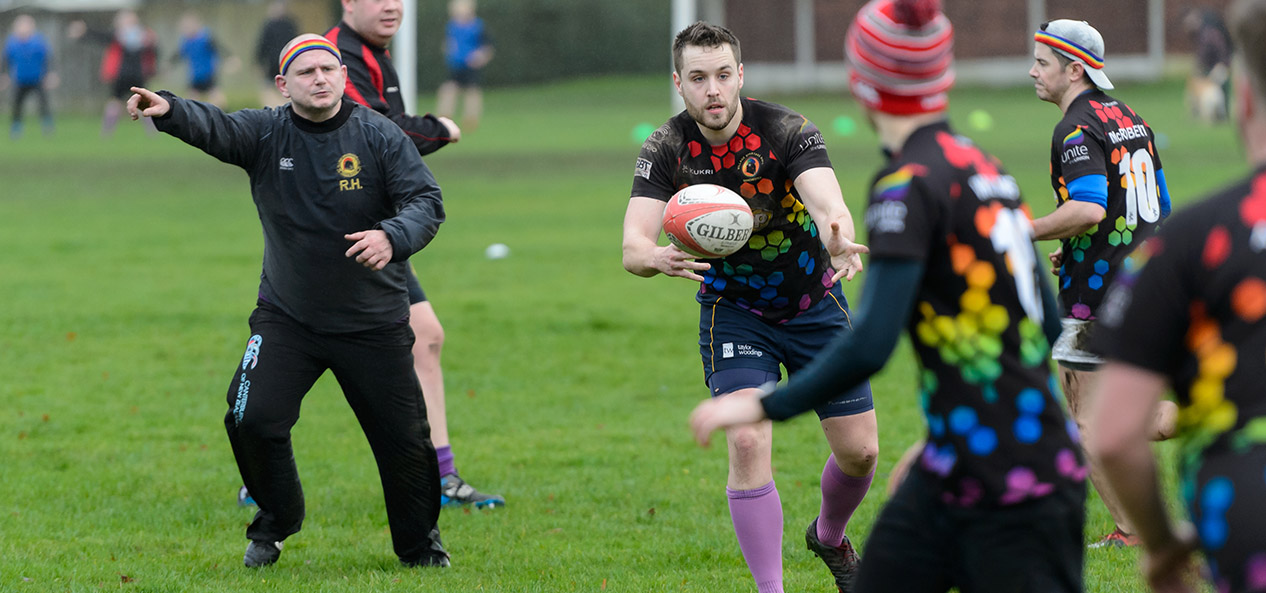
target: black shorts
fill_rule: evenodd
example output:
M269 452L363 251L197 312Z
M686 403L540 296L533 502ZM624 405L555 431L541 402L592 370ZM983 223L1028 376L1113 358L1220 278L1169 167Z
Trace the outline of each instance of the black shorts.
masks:
M145 83L143 80L120 77L111 83L111 97L125 101L127 101L133 93L131 90L132 87L144 87Z
M448 80L455 83L462 88L477 87L481 84L481 70L467 67L460 68L450 68Z
M410 305L419 304L428 300L422 288L411 263L407 263L407 272L406 283L409 293L409 297Z
M947 506L940 501L941 493L931 477L914 467L906 479L884 507L870 532L855 590L862 593L944 593L954 586L964 593L1023 592L1058 593L1081 593L1083 589L1083 542L1085 486L1059 489L1047 496L1012 506L989 509L966 509Z
M840 334L852 330L847 302L838 282L823 299L794 319L782 324L772 324L749 312L730 305L726 300L701 306L699 347L704 369L704 379L714 397L743 388L758 387L767 381L778 381L781 365L792 375L805 366ZM872 410L874 405L868 380L815 409L820 419L860 414Z

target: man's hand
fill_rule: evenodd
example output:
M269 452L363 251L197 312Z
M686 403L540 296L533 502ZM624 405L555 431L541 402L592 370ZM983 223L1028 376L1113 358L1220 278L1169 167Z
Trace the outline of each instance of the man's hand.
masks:
M457 124L450 118L442 116L436 116L436 119L447 129L450 140L448 141L451 143L457 143L460 139L461 135L461 131Z
M685 252L674 245L669 245L657 247L654 252L652 265L661 273L667 276L677 276L703 283L704 278L697 273L711 269L711 264L695 261L695 256Z
M863 265L860 255L869 252L869 247L856 243L844 236L840 229L839 221L833 221L830 225L830 233L825 244L831 257L832 266L837 270L832 279L833 284L842 278L851 281L857 273L863 270Z
M1049 254L1048 258L1052 266L1051 273L1056 276L1059 276L1063 258L1062 245Z
M754 423L765 420L764 410L760 403L760 398L765 394L765 390L749 389L702 401L690 415L689 422L696 440L700 446L707 447L710 443L711 433L735 426Z
M1175 527L1174 538L1170 545L1163 548L1146 548L1140 562L1144 576L1154 593L1195 593L1200 589L1196 584L1199 580L1193 564L1192 553L1198 548L1198 541L1194 527L1189 523L1181 523Z
M346 258L355 256L357 262L374 271L378 271L384 268L392 259L393 249L386 233L381 230L369 230L344 235L345 239L356 242L345 253Z
M166 115L170 110L170 104L167 100L147 89L139 87L130 87L133 94L127 102L127 110L133 121L138 120L140 116L149 117L160 117Z

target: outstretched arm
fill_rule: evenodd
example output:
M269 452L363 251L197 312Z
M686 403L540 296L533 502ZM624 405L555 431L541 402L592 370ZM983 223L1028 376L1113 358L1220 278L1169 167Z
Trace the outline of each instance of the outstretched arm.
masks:
M189 144L224 162L247 168L254 159L258 149L259 130L267 124L270 112L266 110L243 110L228 114L213 105L180 98L167 91L154 92L140 87L132 87L133 94L127 102L127 109L133 120L143 117L153 118L157 129L176 137Z
M789 380L786 386L762 401L766 416L775 420L787 419L811 409L859 385L884 366L900 338L914 304L924 272L924 262L914 259L880 258L871 261L871 269L862 290L852 329L836 339L814 358L812 363Z
M690 418L691 427L698 442L706 447L713 431L766 419L783 420L796 416L857 386L883 367L897 343L914 303L924 268L922 261L888 258L872 260L851 331L843 333L817 355L812 363L789 380L786 386L762 397L756 392L748 396L729 395L704 401L696 407Z
M844 201L840 187L833 170L828 167L818 167L803 172L793 182L806 208L818 227L821 239L831 258L832 265L836 272L832 280L837 281L841 278L851 280L864 268L860 255L869 252L868 247L854 242L855 230L852 216Z

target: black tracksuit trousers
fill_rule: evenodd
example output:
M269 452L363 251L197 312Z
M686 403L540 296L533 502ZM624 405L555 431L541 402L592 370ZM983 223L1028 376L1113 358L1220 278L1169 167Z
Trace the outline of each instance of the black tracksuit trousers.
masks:
M421 390L413 366L411 348L415 339L407 323L351 334L321 334L310 331L271 304L261 301L250 317L251 341L230 385L227 397L229 409L224 422L243 481L260 508L246 533L248 540L280 541L299 531L306 512L289 433L298 419L302 399L327 368L334 373L368 440L379 469L394 550L404 563L416 563L429 555L441 506L438 467Z

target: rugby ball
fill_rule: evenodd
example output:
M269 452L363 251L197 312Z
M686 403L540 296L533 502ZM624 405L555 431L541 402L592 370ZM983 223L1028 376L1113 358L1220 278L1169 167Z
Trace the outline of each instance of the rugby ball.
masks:
M664 211L663 228L670 242L689 254L702 258L718 258L732 254L747 244L752 232L754 219L749 206L743 198L729 189L714 184L696 184L681 189L669 201Z

